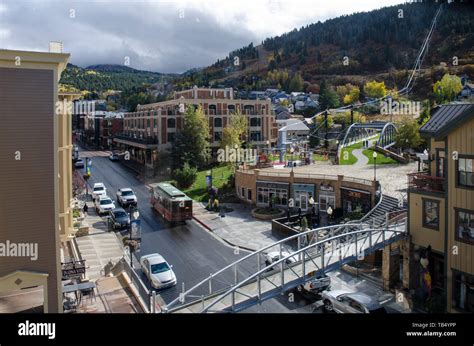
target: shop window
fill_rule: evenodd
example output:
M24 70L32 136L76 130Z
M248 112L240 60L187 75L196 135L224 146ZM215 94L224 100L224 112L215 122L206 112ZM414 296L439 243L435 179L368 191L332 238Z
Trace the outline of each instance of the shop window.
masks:
M430 229L439 230L439 201L426 199L423 199L423 227L430 228Z
M474 312L474 276L454 271L453 272L453 298L454 308L464 312Z
M464 187L474 188L474 158L462 156L460 154L458 160L456 161L457 173L456 180L457 178L457 186Z
M474 211L464 210L456 210L456 228L455 239L462 242L470 244L474 244Z

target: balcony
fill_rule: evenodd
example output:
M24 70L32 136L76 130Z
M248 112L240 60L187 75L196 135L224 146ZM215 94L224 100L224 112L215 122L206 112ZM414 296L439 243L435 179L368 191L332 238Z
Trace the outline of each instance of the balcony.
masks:
M154 137L151 137L137 138L123 134L118 134L113 137L116 142L133 145L141 148L148 149L156 148L156 147L159 143L158 138Z
M408 189L412 191L426 191L438 193L445 193L444 184L444 178L431 176L425 173L419 173L414 173L408 174Z

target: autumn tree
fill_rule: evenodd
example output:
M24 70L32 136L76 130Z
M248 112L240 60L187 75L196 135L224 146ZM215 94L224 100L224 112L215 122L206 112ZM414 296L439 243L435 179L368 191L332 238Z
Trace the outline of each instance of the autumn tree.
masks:
M441 104L442 103L447 103L453 101L462 89L461 79L455 75L451 75L447 73L443 76L441 80L436 82L433 86L433 90L437 103Z
M230 124L223 129L222 137L220 143L220 147L223 148L227 147L234 148L236 145L240 148L246 139L247 132L249 123L246 115L242 114L240 110L237 110L235 114L230 118Z
M370 81L365 84L364 89L365 95L370 98L381 98L387 95L387 91L384 82L383 82Z

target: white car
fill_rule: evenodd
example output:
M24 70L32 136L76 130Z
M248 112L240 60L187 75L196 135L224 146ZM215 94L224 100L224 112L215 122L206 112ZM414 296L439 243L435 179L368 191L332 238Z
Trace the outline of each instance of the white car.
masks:
M268 266L277 261L280 259L280 252L278 251L273 251L275 252L270 252L265 255L265 262L266 266ZM298 261L298 257L296 254L295 256L289 257L286 259L285 264L288 265L294 263ZM289 252L283 251L282 252L282 256L285 257L292 255ZM276 269L277 269L281 266L279 264L273 268L269 268L269 270Z
M379 313L383 314L387 313L384 307L383 308L376 299L363 293L357 292L352 292L344 290L336 290L332 291L324 291L322 294L324 308L327 312L348 313Z
M106 213L115 209L115 203L107 196L100 196L95 202L95 204L96 210L99 215Z
M97 199L102 196L106 196L106 188L104 184L102 183L95 183L93 187L92 195L93 199Z
M137 198L133 190L129 188L121 188L116 192L117 201L123 208L127 207L131 205L136 206L137 204Z
M311 279L304 284L297 287L297 291L302 294L307 295L314 295L319 294L323 291L329 290L331 284L331 280L329 276L323 274L316 276L316 271L313 271L309 273L308 272L307 277Z
M149 280L152 287L156 289L160 289L176 285L177 281L175 274L172 269L172 267L159 253L156 253L143 256L140 259L141 268Z
M76 159L78 160L74 163L74 167L77 168L84 168L84 161L81 159Z

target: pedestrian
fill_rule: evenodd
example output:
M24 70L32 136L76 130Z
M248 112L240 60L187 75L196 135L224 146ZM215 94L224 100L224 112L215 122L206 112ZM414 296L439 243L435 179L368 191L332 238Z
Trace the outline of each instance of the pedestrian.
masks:
M87 202L85 202L84 205L83 209L84 217L87 217L88 215L88 209Z

